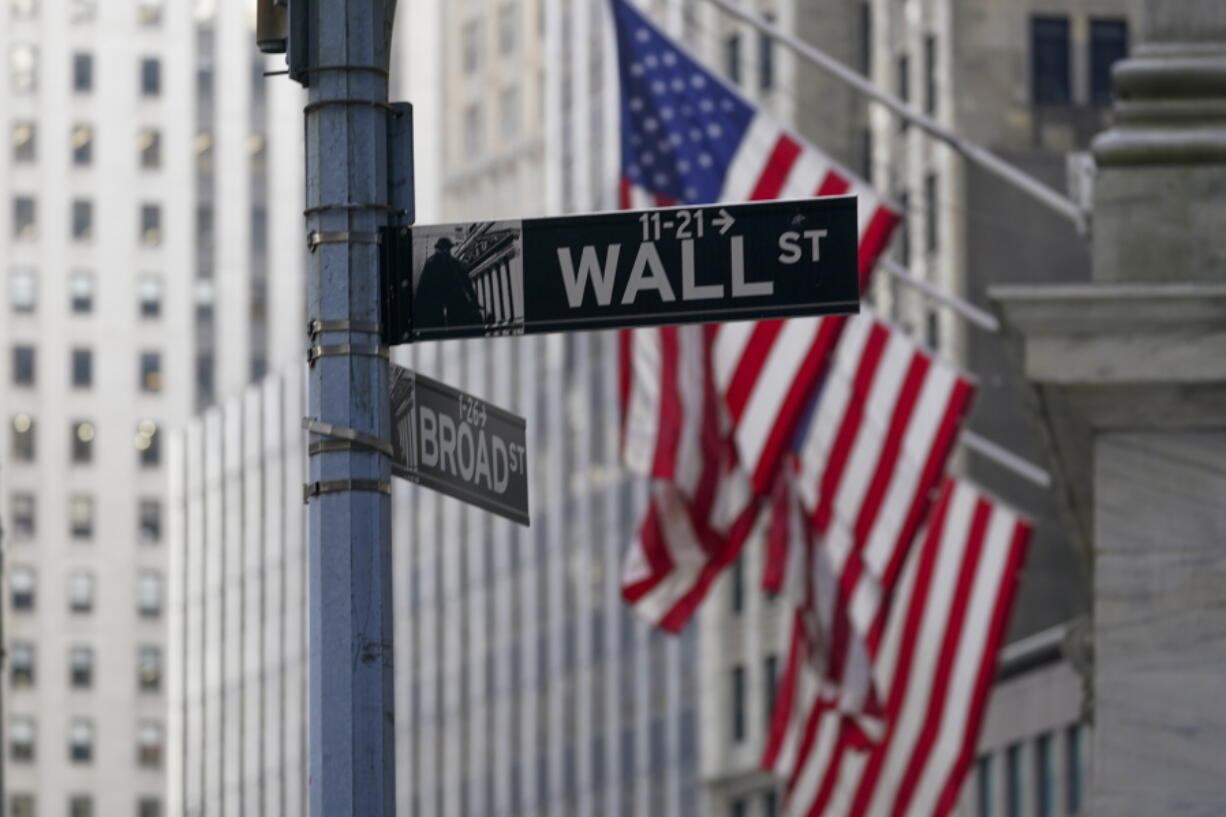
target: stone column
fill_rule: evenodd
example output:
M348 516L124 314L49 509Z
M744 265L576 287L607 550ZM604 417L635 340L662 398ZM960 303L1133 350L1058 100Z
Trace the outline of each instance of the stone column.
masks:
M1019 347L1027 376L1035 387L1069 519L1093 562L1093 655L1090 710L1094 721L1092 814L1115 817L1226 814L1226 0L1145 0L1140 35L1133 57L1116 68L1115 126L1093 144L1099 169L1093 218L1093 282L1089 284L999 288L992 292Z

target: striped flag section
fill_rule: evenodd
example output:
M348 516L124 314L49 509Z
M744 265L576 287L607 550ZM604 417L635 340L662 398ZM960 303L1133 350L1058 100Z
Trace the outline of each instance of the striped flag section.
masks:
M819 706L814 738L798 755L786 802L786 814L829 817L875 817L879 815L916 815L944 817L955 807L963 780L971 762L996 667L996 661L1032 528L1028 522L966 482L947 478L926 529L902 570L897 599L890 609L873 672L883 696L884 732L878 741L865 741L852 720L833 708Z
M812 737L818 719L811 706L819 691L822 702L857 718L857 727L871 738L880 731L880 696L874 688L870 670L897 575L934 498L958 432L964 420L975 390L968 376L931 355L886 322L866 312L849 320L805 433L800 439L793 501L802 506L813 544L795 534L769 538L764 580L773 581L789 548L805 547L803 594L793 626L805 629L792 635L782 683L762 764L780 771L790 768L791 750ZM807 682L808 695L792 695L801 673L820 673L818 681Z

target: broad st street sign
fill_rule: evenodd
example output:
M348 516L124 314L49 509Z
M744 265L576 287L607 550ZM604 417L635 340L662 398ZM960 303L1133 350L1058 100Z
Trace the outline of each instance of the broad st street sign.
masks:
M397 365L390 365L393 458L392 473L508 518L523 525L529 525L526 420L471 395Z
M849 196L745 204L671 208L564 217L390 228L386 233L383 277L385 334L388 344L466 337L786 317L858 311L856 198Z

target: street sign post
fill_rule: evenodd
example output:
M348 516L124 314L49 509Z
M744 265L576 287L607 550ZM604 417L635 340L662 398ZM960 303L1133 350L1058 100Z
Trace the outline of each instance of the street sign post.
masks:
M526 420L452 387L394 364L390 366L392 434L392 473L528 526L529 522Z
M857 199L848 196L730 205L667 208L563 217L390 228L384 235L384 290L385 340L390 344L466 337L802 316L859 311Z

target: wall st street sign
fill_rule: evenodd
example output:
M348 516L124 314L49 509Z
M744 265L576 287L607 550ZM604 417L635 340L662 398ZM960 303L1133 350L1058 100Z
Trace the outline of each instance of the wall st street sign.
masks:
M526 420L471 395L397 365L390 365L393 473L525 525L529 525Z
M668 208L552 218L478 222L394 228L385 233L383 272L385 338L389 344L465 337L787 317L858 311L856 198L850 196L731 205Z

